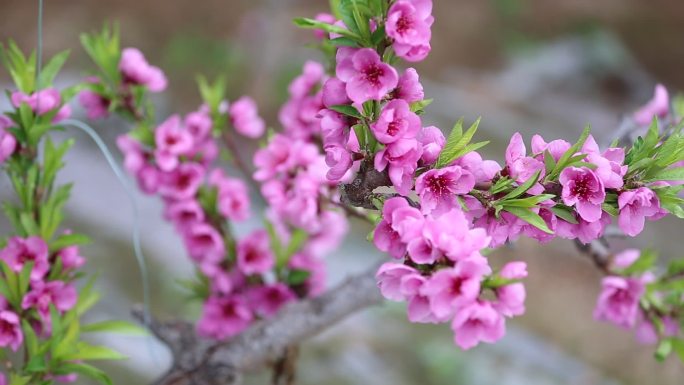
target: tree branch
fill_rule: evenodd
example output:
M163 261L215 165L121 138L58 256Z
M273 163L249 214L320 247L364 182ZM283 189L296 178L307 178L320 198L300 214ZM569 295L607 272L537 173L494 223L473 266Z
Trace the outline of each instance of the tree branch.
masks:
M176 321L164 323L154 320L150 326L152 332L170 348L173 356L173 363L171 369L154 385L236 385L241 383L241 374L246 371L252 371L281 358L288 348L301 342L358 310L381 303L382 297L377 289L374 277L377 265L365 272L349 278L341 284L318 297L290 304L272 319L260 321L244 332L225 342L215 342L202 339L197 336L193 326L189 322ZM135 309L134 314L138 319L142 319L141 309Z

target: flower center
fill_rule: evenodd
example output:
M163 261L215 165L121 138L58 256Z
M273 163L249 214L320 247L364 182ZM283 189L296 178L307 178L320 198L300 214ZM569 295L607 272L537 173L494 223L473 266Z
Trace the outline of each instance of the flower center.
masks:
M428 179L427 180L428 189L434 193L441 195L448 192L448 187L449 181L443 176L436 176Z
M400 131L402 126L401 122L397 120L393 120L388 126L387 133L392 136L393 136L397 135Z
M370 83L375 86L380 86L380 77L384 75L384 71L383 68L376 64L372 64L367 67L363 70L365 77L366 81Z
M571 189L572 194L579 197L583 199L587 199L590 193L589 181L589 177L586 175L582 175L577 178L574 182L575 182Z
M402 15L397 21L396 26L397 32L401 34L403 34L413 27L413 19L405 15Z

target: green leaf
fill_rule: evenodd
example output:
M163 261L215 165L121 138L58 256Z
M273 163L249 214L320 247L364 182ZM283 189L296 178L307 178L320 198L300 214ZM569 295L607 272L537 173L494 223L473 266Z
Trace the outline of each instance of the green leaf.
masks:
M359 147L362 149L366 149L368 145L369 140L368 139L368 130L367 130L365 125L361 124L357 124L353 126L352 127L352 128L354 132L359 143Z
M102 370L98 369L93 366L83 363L63 363L55 370L55 374L60 375L66 375L74 373L83 375L97 381L102 384L107 385L113 385L111 380Z
M74 361L111 360L118 360L127 359L128 357L109 348L104 346L93 345L83 342L78 342L75 347L71 352L60 357L64 361Z
M531 177L526 181L500 199L500 201L506 201L504 200L515 198L525 193L537 183L541 174L541 170L539 170Z
M546 201L555 197L555 195L551 194L540 194L542 195L531 196L526 198L516 199L508 199L499 203L503 204L501 205L512 207L532 208L538 206L542 202Z
M292 233L290 240L285 253L284 254L284 261L278 261L278 265L283 268L289 261L290 257L296 253L304 244L307 240L309 236L307 232L301 229L295 229Z
M578 221L574 215L574 211L569 207L560 205L557 205L549 209L556 215L556 216L567 222L574 224L578 224Z
M25 318L22 322L22 328L25 340L24 344L26 347L29 358L37 355L39 349L39 345L37 336L33 328Z
M684 167L676 167L678 168L673 168L662 171L654 176L650 181L680 181L684 180Z
M24 370L30 373L36 373L46 371L48 367L45 361L45 357L41 355L37 355L31 357L25 367Z
M69 51L63 51L52 57L43 67L41 71L40 76L38 80L38 84L37 88L41 89L51 87L54 80L56 76L59 72L68 58L69 56Z
M32 379L32 376L21 376L15 373L11 372L10 374L9 385L28 385Z
M671 342L673 350L675 351L681 361L684 362L684 340L677 338L671 338Z
M101 333L101 332L127 335L144 336L150 334L143 328L130 322L114 320L104 321L82 326L81 331L85 333Z
M289 286L294 286L304 284L310 276L311 272L306 270L293 269L289 272L286 280Z
M426 99L411 103L410 108L412 112L419 113L425 110L426 107L430 105L433 101L433 99Z
M295 25L301 28L308 29L318 29L326 31L326 32L338 34L352 39L356 41L359 41L359 36L354 33L350 30L334 25L318 21L313 19L307 18L295 18L293 21Z
M463 119L460 119L455 125L447 139L446 143L435 164L435 168L441 168L448 165L461 156L465 155L467 152L472 151L487 144L489 142L482 142L478 143L473 147L468 148L468 145L476 132L482 118L478 118L464 134L463 131Z
M358 48L359 46L358 42L350 38L346 37L339 37L330 40L330 43L337 47L351 47Z
M363 117L359 111L354 107L350 105L333 105L335 106L330 106L329 109L335 111L344 115L350 116L358 119L362 119Z
M613 205L605 203L603 203L602 206L602 210L606 212L613 217L618 216L619 213L618 208Z
M547 175L546 180L551 181L555 180L560 174L571 162L571 158L573 158L578 151L583 147L590 134L590 126L586 126L577 142L568 149L561 157L556 164L555 168Z
M656 350L655 355L656 360L660 362L664 361L669 355L671 353L672 349L672 341L669 339L663 339L659 344Z
M71 234L65 234L60 236L54 241L50 245L50 252L56 252L69 246L79 245L83 245L87 244L91 242L89 238L82 234L73 233Z
M535 227L549 234L553 234L553 231L549 229L545 221L537 214L528 209L517 207L512 207L504 206L503 210L508 212L512 214Z

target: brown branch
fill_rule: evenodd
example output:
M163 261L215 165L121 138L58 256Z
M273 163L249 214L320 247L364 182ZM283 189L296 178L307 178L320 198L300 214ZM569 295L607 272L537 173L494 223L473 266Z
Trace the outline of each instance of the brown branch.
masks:
M275 362L282 357L287 350L358 310L381 303L382 297L377 289L374 277L376 266L364 273L350 278L341 284L318 297L290 304L272 319L260 321L241 334L226 342L214 342L198 338L191 323L179 321L165 323L154 321L150 325L152 333L170 347L173 358L172 368L154 385L236 385L241 383L242 372L255 370ZM138 319L142 319L141 309L135 309L134 314Z

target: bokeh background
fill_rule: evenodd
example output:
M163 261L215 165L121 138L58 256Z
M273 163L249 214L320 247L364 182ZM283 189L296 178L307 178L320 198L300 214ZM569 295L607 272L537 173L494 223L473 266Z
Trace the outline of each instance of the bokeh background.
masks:
M434 0L433 53L417 66L429 97L436 98L425 119L447 130L461 115L468 121L484 116L479 137L493 140L485 155L501 161L508 138L516 129L527 136L538 132L549 138L575 139L585 124L591 124L600 141L608 142L624 114L650 98L655 82L663 82L673 91L684 87L684 1L675 0ZM463 354L454 347L448 326L411 325L406 321L403 306L390 304L356 314L303 346L299 367L299 384L435 385L542 384L684 384L684 366L673 359L661 365L652 358L652 347L638 346L631 333L592 321L591 314L601 278L588 259L577 254L570 242L559 241L543 247L524 241L491 255L496 259L521 258L529 263L527 314L510 322L507 336L496 346L482 346ZM293 16L312 16L326 8L326 0L60 0L46 0L44 32L46 56L67 48L73 52L59 84L70 85L86 74L91 65L78 44L79 33L99 29L105 21L119 21L124 46L138 46L152 62L166 69L170 82L169 91L157 99L160 116L193 110L199 103L195 74L228 75L231 99L246 93L256 99L270 126L277 127L277 109L286 97L285 85L296 75L303 61L318 56L305 46L311 35L292 26ZM130 244L132 221L130 202L95 146L77 131L61 134L80 138L61 180L77 182L69 208L69 225L91 235L95 243L84 248L91 271L101 273L99 286L104 298L91 314L90 319L127 318L132 305L141 301L141 280ZM186 294L174 280L193 273L172 227L161 219L161 203L155 199L139 195L145 253L149 262L153 313L161 317L197 318L199 307L186 301ZM146 384L169 365L168 351L150 337L100 337L131 357L128 361L104 365L117 384ZM26 50L36 47L37 0L0 0L0 40L14 39ZM370 228L355 222L343 247L328 259L331 284L370 265L381 257L364 239ZM682 256L683 223L666 219L649 227L640 238L614 246L658 247L665 258ZM111 119L96 127L109 143L128 128L122 121ZM248 377L252 384L269 383L267 372ZM8 197L10 188L6 180L0 180L0 198ZM244 231L259 225L259 217L239 229ZM7 73L1 72L2 89L8 87ZM246 158L255 144L243 143Z

